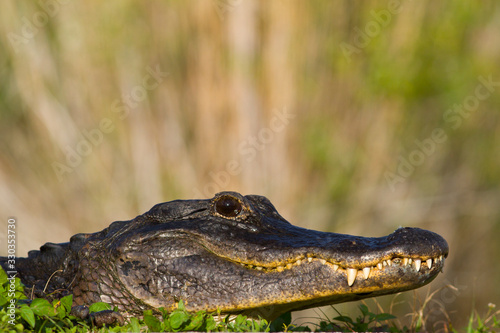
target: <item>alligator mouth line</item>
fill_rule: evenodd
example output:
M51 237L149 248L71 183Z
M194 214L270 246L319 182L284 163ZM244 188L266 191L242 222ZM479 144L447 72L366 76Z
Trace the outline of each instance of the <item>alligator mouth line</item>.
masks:
M273 264L265 266L240 262L229 259L229 260L246 268L267 273L278 272L282 272L293 267L314 262L319 262L323 265L328 265L335 271L344 271L347 277L348 285L352 287L360 270L365 280L367 280L370 276L371 270L383 270L389 266L399 266L404 267L408 266L413 268L418 274L425 266L429 270L434 266L441 265L441 271L444 265L445 256L441 255L431 258L424 259L420 258L413 258L401 256L396 256L389 259L383 259L371 265L356 267L349 267L338 263L334 263L324 259L316 257L315 255L305 255L298 258L285 264Z

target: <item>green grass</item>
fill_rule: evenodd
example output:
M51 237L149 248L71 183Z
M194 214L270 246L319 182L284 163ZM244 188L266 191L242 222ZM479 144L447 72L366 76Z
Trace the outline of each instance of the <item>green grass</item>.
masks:
M466 328L466 333L472 333L479 332L477 333L490 332L500 332L500 311L494 311L496 305L489 302L487 314L483 316L480 316L477 311L473 311L470 316L468 325ZM458 330L452 329L453 332L459 332Z
M29 331L42 332L86 332L91 330L102 332L110 331L115 332L178 332L189 331L236 332L313 331L320 332L331 331L354 332L419 332L424 327L422 317L417 314L417 320L413 322L412 327L399 327L395 316L384 312L376 314L365 303L359 306L360 314L354 318L337 312L337 316L329 318L325 315L316 322L307 324L310 326L294 325L289 311L270 323L263 319L258 320L250 319L243 315L233 316L210 313L203 311L192 313L187 312L181 300L177 309L169 313L165 309L159 308L161 315L153 315L152 310L145 310L142 318L131 318L124 326L95 327L90 319L83 320L71 314L72 300L72 294L52 302L39 298L29 301L23 292L24 288L19 279L9 280L6 273L0 269L0 332L19 332ZM490 303L486 314L482 317L476 310L471 314L467 328L461 329L455 329L451 323L447 323L441 332L466 333L479 333L494 332L500 330L500 311L495 311L495 305ZM104 303L95 303L90 308L90 313L111 309L111 305ZM11 299L15 299L15 308L9 307ZM423 306L427 304L428 298Z

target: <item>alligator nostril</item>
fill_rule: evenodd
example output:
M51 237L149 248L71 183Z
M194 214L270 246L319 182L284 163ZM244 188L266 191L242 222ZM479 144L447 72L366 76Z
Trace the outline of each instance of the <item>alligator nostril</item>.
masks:
M238 215L241 211L242 210L242 206L240 202L237 198L230 196L223 196L219 198L218 198L216 203L215 204L215 210L220 214L227 217L234 217Z

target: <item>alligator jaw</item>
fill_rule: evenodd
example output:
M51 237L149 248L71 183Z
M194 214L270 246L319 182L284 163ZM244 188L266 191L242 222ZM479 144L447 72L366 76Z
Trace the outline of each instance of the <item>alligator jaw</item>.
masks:
M418 271L414 260L396 259L389 262L383 260L381 269L377 267L371 268L367 278L367 270L347 269L338 267L322 260L315 259L299 264L311 266L304 272L299 270L294 272L294 267L288 270L291 277L296 276L302 273L309 274L315 274L321 278L317 280L307 278L301 284L293 283L293 279L288 276L282 276L278 278L283 284L296 291L285 294L280 303L254 307L241 311L240 313L256 318L260 317L272 320L284 312L359 300L366 298L396 293L413 289L423 286L433 280L442 269L446 259L437 257L430 269L424 262ZM286 274L286 269L281 272L276 271L268 274ZM349 277L349 273L354 275ZM277 298L272 301L276 302Z
M147 226L133 231L135 235L126 238L126 244L117 247L120 253L116 265L119 278L134 297L154 308L163 307L174 310L179 300L183 300L188 311L208 310L213 311L220 310L224 313L239 313L271 319L287 311L356 300L418 288L432 281L441 270L448 252L446 241L437 234L417 228L400 228L388 236L376 238L360 237L304 229L292 225L281 217L267 199L259 196L243 196L230 192L223 192L211 200L189 201L184 203L185 218ZM146 215L156 217L171 211L168 203L156 207ZM218 200L223 200L225 217L217 211ZM147 277L134 272L149 272Z
M271 320L285 312L338 303L399 292L417 288L431 282L443 268L445 254L429 259L422 258L395 257L383 260L372 266L367 266L363 269L344 267L321 258L304 255L304 258L285 266L265 267L240 263L215 255L200 246L200 251L187 253L159 266L159 270L170 278L174 277L180 289L169 289L177 297L173 300L184 300L186 308L190 311L208 310L231 314L241 313L255 318L260 317ZM157 295L145 295L142 289L128 284L129 290L135 290L134 295L154 307L166 306L165 299ZM129 260L142 261L139 257L130 256ZM160 277L154 284L162 286L162 282ZM200 292L197 284L207 289ZM176 308L175 302L169 306L171 310Z
M348 286L352 287L357 278L367 280L367 279L377 277L379 280L381 275L388 275L390 268L400 266L398 269L405 269L406 274L411 274L413 269L417 275L424 269L431 270L433 265L436 271L442 270L445 258L442 254L434 258L426 258L428 259L405 257L395 257L384 259L380 259L374 266L373 264L358 268L346 267L341 266L337 263L318 258L314 255L302 255L296 259L287 263L279 263L272 265L262 266L240 262L240 265L248 269L260 271L266 273L276 272L280 273L284 271L300 265L306 265L313 262L318 262L322 265L326 265L332 270L332 274L339 273L345 276Z
M266 261L267 256L254 255L251 261L241 261L241 256L230 258L220 258L239 267L235 275L243 277L250 275L261 282L255 292L266 297L259 298L251 297L245 301L241 300L236 303L240 305L240 312L250 316L272 319L284 312L384 295L418 288L432 281L443 268L448 249L446 242L438 235L425 230L414 228L400 228L390 235L378 238L368 238L310 231L297 228L305 244L304 235L311 232L316 240L323 239L321 246L313 247L308 246L291 248L280 256L282 260ZM230 313L239 307L232 304L227 307L219 306L222 311ZM224 265L220 265L222 272Z

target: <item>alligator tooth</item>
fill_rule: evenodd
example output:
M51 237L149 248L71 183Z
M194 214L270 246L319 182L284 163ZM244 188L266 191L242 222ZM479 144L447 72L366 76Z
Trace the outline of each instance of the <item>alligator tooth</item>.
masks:
M282 272L284 269L284 267L282 266L277 266L277 268L276 268L278 272Z
M287 270L288 269L292 268L293 265L290 263L289 262L286 266Z
M365 280L368 279L371 269L371 267L364 267L363 269L363 273Z
M312 257L308 257L307 259L309 263L312 262Z
M411 264L412 264L412 260L413 259L409 258L408 263Z
M431 259L427 259L426 262L429 269L431 269L432 265L432 259L430 258Z
M403 258L403 266L404 266L408 265L409 259L407 258Z
M418 273L420 270L421 264L421 260L419 259L414 259L415 268Z
M333 270L336 271L338 270L339 266L335 264L333 266Z
M387 265L390 266L392 265L392 261L389 259L387 260L385 261L387 261Z
M322 259L320 259L321 264L325 264L326 262L326 260Z
M357 273L357 269L351 268L347 268L347 281L349 286L352 286L355 281Z
M443 255L440 255L439 258L440 261L444 260L443 259Z
M299 265L303 262L299 259L299 260L296 261L296 264Z
M386 260L383 261L383 266L387 266L388 265Z
M256 266L255 268L258 270L262 270L264 268L261 266Z
M377 266L378 269L381 270L383 269L383 264L382 263L378 263Z

